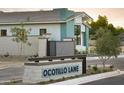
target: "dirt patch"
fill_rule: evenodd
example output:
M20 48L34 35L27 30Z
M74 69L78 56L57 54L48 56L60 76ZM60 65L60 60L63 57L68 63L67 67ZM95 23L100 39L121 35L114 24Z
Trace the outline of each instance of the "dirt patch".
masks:
M3 62L24 62L29 61L27 59L29 58L25 56L10 56L6 57L4 56L0 56L0 63Z

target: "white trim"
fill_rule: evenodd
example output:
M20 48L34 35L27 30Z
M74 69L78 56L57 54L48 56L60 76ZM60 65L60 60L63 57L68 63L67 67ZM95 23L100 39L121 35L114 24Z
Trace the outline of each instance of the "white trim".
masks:
M82 24L88 27L88 28L92 28L90 26L82 21L82 23L75 23L78 24L82 25ZM83 17L83 14L79 15L73 18L75 19L79 17ZM86 15L86 14L85 13L85 15ZM92 20L92 19L91 18L91 20Z
M54 23L66 23L66 21L49 21L45 22L22 22L23 23L26 24L41 24ZM21 23L21 22L16 22L12 23L0 23L0 25L11 25L16 24L14 25L20 24L21 24Z
M83 46L84 39L83 34L83 32L80 33L81 39L81 46Z
M81 14L74 17L67 20L65 21L69 21L81 16L83 17L86 16L90 19L93 20L92 18L88 16L85 12L82 12Z

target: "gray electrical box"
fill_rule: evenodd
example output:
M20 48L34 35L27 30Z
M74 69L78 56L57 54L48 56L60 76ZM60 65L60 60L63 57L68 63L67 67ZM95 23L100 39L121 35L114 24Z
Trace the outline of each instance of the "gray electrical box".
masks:
M48 41L47 46L47 56L67 56L74 55L75 45L74 41Z

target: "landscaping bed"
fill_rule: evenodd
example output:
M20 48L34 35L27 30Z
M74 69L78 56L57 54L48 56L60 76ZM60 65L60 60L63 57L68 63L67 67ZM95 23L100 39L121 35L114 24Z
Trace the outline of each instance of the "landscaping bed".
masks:
M26 62L28 57L24 56L1 56L0 54L0 62Z

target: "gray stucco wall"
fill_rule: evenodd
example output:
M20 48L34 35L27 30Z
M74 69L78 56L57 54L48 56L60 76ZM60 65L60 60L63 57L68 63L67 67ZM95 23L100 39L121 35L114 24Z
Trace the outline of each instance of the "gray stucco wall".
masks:
M21 50L20 46L21 47L20 43L15 42L11 39L13 39L13 37L0 37L0 55L6 55L8 53L10 55L27 55L25 56L33 55L37 55L38 53L38 37L36 36L32 36L27 38L29 39L28 40L31 44L31 46L29 46L25 44L22 45L22 52L21 52L20 48Z
M66 41L67 42L57 42L56 45L56 55L59 56L67 56L74 55L74 48L75 50L74 42L70 42Z

